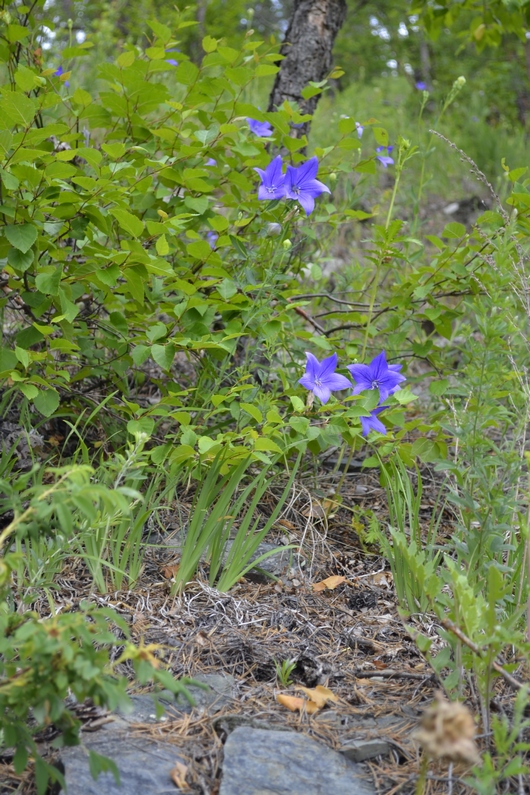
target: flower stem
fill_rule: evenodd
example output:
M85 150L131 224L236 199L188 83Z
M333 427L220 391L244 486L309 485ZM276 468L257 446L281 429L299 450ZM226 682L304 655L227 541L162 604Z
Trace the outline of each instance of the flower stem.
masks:
M426 780L429 764L429 760L428 756L424 753L421 760L418 778L416 784L415 795L424 795L425 789Z

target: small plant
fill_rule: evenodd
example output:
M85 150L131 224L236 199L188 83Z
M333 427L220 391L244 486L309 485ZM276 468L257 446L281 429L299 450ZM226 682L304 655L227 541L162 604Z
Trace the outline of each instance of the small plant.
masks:
M279 685L284 688L289 687L292 683L291 675L296 665L296 660L290 659L286 659L284 660L274 660L276 675Z
M182 590L195 574L202 557L208 560L210 569L209 576L210 584L222 591L227 591L252 568L275 553L277 549L270 550L253 559L257 549L275 522L290 492L300 461L300 454L294 465L289 479L270 517L259 529L260 516L256 514L257 506L270 484L270 467L265 466L259 474L254 476L237 497L237 492L249 468L249 459L243 460L226 474L222 474L226 463L221 453L212 462L202 486L198 490L182 549L180 565L175 578L174 591ZM234 537L230 539L233 529ZM281 549L293 548L289 546Z

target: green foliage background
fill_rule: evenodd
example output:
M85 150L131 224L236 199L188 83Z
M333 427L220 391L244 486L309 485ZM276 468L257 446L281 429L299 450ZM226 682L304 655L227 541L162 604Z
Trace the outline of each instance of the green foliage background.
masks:
M483 793L514 774L509 755L523 763L517 736L524 726L524 691L514 708L512 724L490 721L493 661L501 653L529 661L525 636L528 546L525 428L528 421L529 303L527 286L530 184L527 174L529 3L367 4L350 13L336 46L336 66L323 84L306 89L322 96L309 141L292 136L303 116L288 102L271 114L263 112L278 63L277 49L290 12L289 3L194 2L182 10L154 2L37 3L3 3L0 12L0 231L2 340L0 349L1 411L18 422L21 435L42 431L43 443L22 471L14 448L4 448L0 461L2 531L0 535L0 744L15 746L18 771L37 750L26 720L31 707L40 725L53 721L62 728L64 742L77 742L77 724L63 702L68 691L114 706L125 698L125 685L109 663L114 616L96 611L66 615L42 623L36 613L14 610L18 598L27 606L42 588L52 603L54 580L68 554L84 559L98 591L135 585L141 575L144 526L191 481L206 519L194 521L187 571L175 585L181 590L196 570L202 550L215 565L211 585L229 589L249 564L246 552L220 570L231 525L218 529L213 520L235 506L249 535L238 540L248 553L259 539L252 515L271 471L294 474L303 456L315 466L332 446L348 457L363 449L366 466L379 467L392 511L388 529L370 516L370 536L389 561L403 613L425 612L455 622L482 653L476 654L440 629L445 648L431 659L448 692L463 695L467 674L476 678L485 733L491 724L498 744L472 784ZM378 402L374 391L313 406L299 383L306 349L321 358L337 350L341 363L367 361L382 349L408 369L409 386L393 395L384 417L388 435L362 438L360 421ZM294 201L259 202L255 167L264 168L278 150L295 166L314 153L319 159L319 178L331 188L308 219ZM453 505L454 533L440 544L435 513L426 539L419 524L422 466L447 474L439 501ZM449 202L470 192L470 181L486 201L475 223L429 222L435 199ZM180 688L162 668L160 651L126 645L140 680ZM271 139L256 138L248 128L247 117L271 123ZM393 145L394 169L386 172L376 158L376 147ZM54 671L43 694L33 687L37 669ZM37 756L36 773L40 792L53 772ZM429 656L433 641L410 626L421 649ZM19 688L21 662L29 685Z

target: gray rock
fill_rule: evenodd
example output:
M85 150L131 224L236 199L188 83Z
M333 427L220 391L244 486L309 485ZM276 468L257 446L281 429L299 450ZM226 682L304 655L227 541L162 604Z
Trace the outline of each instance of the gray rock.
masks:
M191 685L186 686L192 696L196 707L191 706L188 700L180 693L176 697L169 691L165 690L157 695L160 700L177 708L179 712L191 712L193 708L214 713L219 711L230 704L234 696L236 683L232 676L223 674L199 674L193 677L198 682L207 685L207 689Z
M120 786L116 784L113 774L109 772L101 773L97 779L92 778L89 768L88 754L82 746L61 749L61 760L64 764L67 795L167 795L178 795L182 790L178 789L170 777L170 773L177 761L184 762L178 755L176 747L166 743L152 741L146 738L132 738L130 733L108 730L90 735L83 734L83 744L89 749L114 760L120 772Z
M374 795L375 790L361 775L358 767L339 753L319 744L315 740L298 733L241 727L235 729L225 743L223 771L220 795L329 795L335 793L342 795Z
M343 746L339 751L346 757L354 762L360 762L390 753L392 749L392 744L383 740L374 739L374 740L357 741L353 740L348 741L347 745Z

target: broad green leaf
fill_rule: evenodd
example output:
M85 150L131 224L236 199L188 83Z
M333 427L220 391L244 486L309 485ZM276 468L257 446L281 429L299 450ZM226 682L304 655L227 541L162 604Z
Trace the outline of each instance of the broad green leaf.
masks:
M145 225L139 218L126 210L119 208L114 208L109 211L117 220L121 228L136 238L140 236L144 231Z
M263 423L263 416L261 411L257 407L252 404L241 402L240 405L243 410L259 423ZM260 449L265 449L264 447Z
M34 404L38 411L46 417L50 417L57 409L60 402L60 398L58 392L54 389L47 389L45 390L40 390L38 394L34 399Z
M453 239L458 239L463 237L466 233L466 228L462 223L452 222L447 224L442 232L442 237Z
M205 52L210 53L217 49L217 40L208 35L202 39L202 46Z
M186 249L189 254L193 257L200 260L205 260L211 255L212 251L211 247L209 243L205 241L196 241L192 243L186 245Z
M162 235L156 242L156 249L157 253L161 256L166 256L169 252L169 245L165 236L166 235Z
M22 383L18 386L20 390L28 400L32 400L39 394L39 390L35 385L28 383Z
M173 362L175 354L175 346L171 343L164 345L160 345L156 344L151 346L151 356L156 363L164 370L169 370Z
M270 439L263 437L259 437L255 442L254 449L260 451L267 451L271 452L282 453L282 450L277 443Z
M120 54L116 60L117 65L122 68L130 67L134 62L136 58L135 53L131 50L129 50Z
M27 97L20 92L6 92L0 100L0 114L6 114L13 123L27 127L31 125L37 112L38 108L37 102L33 99Z
M155 423L153 418L149 417L143 417L136 420L130 420L127 424L127 430L131 435L144 434L151 436L153 432Z
M56 296L59 292L59 286L62 274L62 267L51 266L47 266L41 269L35 280L35 284L38 290L43 294Z
M3 230L5 236L11 244L14 247L23 253L27 253L36 240L38 235L36 227L31 224L6 225Z
M389 142L389 138L388 133L385 128L377 127L372 127L375 139L378 145L378 146L382 146L387 147Z

